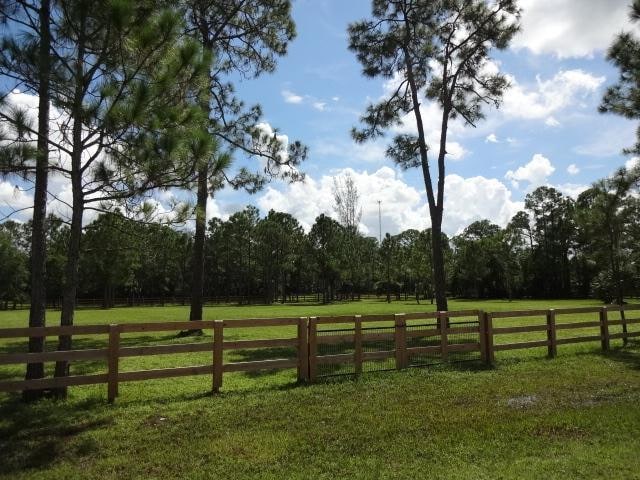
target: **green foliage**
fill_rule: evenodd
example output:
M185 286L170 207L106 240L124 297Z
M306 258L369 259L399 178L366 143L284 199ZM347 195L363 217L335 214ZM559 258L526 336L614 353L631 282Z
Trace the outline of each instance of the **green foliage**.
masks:
M617 38L610 48L607 57L620 72L617 84L609 87L605 93L600 109L601 113L614 113L630 119L640 119L640 40L635 34L628 32L619 33ZM640 2L635 0L631 7L630 14L631 20L637 22L640 18ZM626 153L633 153L640 154L640 127L637 136L638 142L633 146L625 150Z

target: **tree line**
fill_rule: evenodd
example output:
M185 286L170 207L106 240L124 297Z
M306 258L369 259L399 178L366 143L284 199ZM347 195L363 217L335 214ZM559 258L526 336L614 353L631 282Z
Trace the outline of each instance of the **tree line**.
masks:
M454 237L442 234L448 295L467 298L598 298L605 302L623 303L625 297L640 294L640 199L638 187L640 169L621 168L611 177L596 183L574 200L552 187L542 186L525 196L525 210L516 213L504 228L486 220L475 221ZM433 229L420 231L412 229L378 239L362 235L353 225L359 215L340 214L340 205L347 205L347 211L357 211L357 192L348 202L336 202L337 220L323 213L306 233L296 218L287 213L270 211L263 217L255 206L249 206L226 219L212 218L207 225L204 246L204 297L218 297L220 301L273 303L295 301L298 295L313 294L321 302L359 299L362 294L375 294L390 301L397 299L434 300L433 262L430 255ZM192 292L193 232L151 222L141 223L116 212L104 213L87 226L83 235L79 272L79 297L100 298L104 309L113 306L114 298L124 298L132 304L147 297L169 302L188 298ZM31 225L5 221L0 227L0 264L0 296L5 308L28 298L28 261ZM48 256L46 282L50 305L55 306L62 293L59 280L64 277L65 253L71 229L59 219L51 215L47 220Z

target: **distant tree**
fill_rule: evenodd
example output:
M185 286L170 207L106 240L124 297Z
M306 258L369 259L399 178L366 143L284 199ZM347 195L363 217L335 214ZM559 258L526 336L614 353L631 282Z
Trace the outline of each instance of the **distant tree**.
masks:
M498 106L503 92L508 85L506 78L490 68L490 52L493 48L504 49L518 30L519 11L515 0L488 2L483 0L373 0L372 19L354 23L349 26L350 49L354 51L363 68L364 76L389 78L393 84L392 93L376 104L370 105L361 120L364 126L361 130L354 129L353 136L358 143L380 136L391 127L407 120L417 127L417 135L400 134L395 137L386 154L404 169L420 167L424 178L433 233L432 240L432 256L437 309L447 310L445 274L445 261L441 236L444 205L445 173L449 121L459 117L472 127L483 118L482 106L487 105ZM437 185L433 182L428 154L429 149L421 107L424 98L433 101L442 109L441 124L437 161Z
M614 113L630 119L640 119L640 38L629 32L622 32L609 49L608 58L620 71L618 83L608 88L599 109L603 113ZM631 6L630 17L633 22L640 22L640 0L635 0ZM637 143L624 151L627 153L640 154L640 126L637 133Z
M10 235L4 231L0 231L0 309L8 309L10 302L14 304L24 301L25 297L25 292L28 279L27 258L26 254L15 245Z
M340 176L333 177L332 193L334 200L334 206L340 222L346 229L357 232L362 215L362 208L359 202L360 196L354 180L351 174L348 172Z

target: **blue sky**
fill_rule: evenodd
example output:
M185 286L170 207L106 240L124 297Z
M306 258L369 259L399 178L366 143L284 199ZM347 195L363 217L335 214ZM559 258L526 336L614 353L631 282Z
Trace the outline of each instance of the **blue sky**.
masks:
M487 119L475 129L456 122L451 126L449 151L455 154L448 161L444 229L452 235L472 221L485 217L503 226L521 208L525 194L540 185L552 185L573 196L631 159L620 154L623 147L633 144L635 123L596 111L605 87L615 81L618 73L604 58L606 50L620 30L639 30L627 22L628 0L523 0L522 32L509 50L493 55L494 66L510 76L512 87L507 93L500 111L487 111ZM266 123L291 139L297 139L309 146L309 157L301 169L308 175L305 184L287 185L274 183L253 197L226 189L210 202L209 215L225 217L252 202L265 213L270 207L294 214L307 229L319 213L333 214L331 193L332 177L350 171L360 191L363 214L361 231L378 236L378 200L382 200L383 232L397 233L406 228L424 228L429 225L422 178L418 170L400 171L384 156L385 140L356 146L348 134L369 102L384 94L384 79L364 79L354 55L347 50L346 25L369 15L370 0L294 0L293 11L298 33L286 57L280 59L276 73L237 82L237 91L247 104L261 103ZM438 108L424 102L423 110L431 137L437 136ZM0 183L0 210L15 199L8 198L9 182ZM237 165L257 166L255 162L238 156ZM19 201L28 202L28 192ZM67 188L61 180L60 189Z

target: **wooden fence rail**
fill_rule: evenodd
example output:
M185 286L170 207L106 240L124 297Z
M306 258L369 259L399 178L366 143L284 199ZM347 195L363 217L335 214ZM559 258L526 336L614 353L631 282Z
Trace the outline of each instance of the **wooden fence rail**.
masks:
M617 306L499 312L485 312L477 310L381 315L220 320L192 322L152 322L116 325L88 325L64 327L12 328L0 329L0 339L9 339L66 335L98 335L106 338L106 347L37 353L14 353L0 354L0 366L40 362L71 361L102 361L106 363L106 372L82 375L28 380L0 381L0 392L55 388L80 385L107 384L107 396L110 403L118 396L119 383L125 382L197 375L211 375L213 393L222 389L224 373L280 369L296 369L298 381L317 381L321 366L351 365L355 374L362 374L365 362L392 361L398 371L414 365L414 357L422 355L431 355L443 362L460 353L477 352L480 360L487 364L493 364L497 352L546 346L549 357L555 357L559 346L584 342L600 342L602 350L609 350L611 340L640 337L640 331L628 332L628 325L640 324L640 318L628 318L627 312L640 312L640 305ZM124 358L211 351L211 364L132 371L121 371L120 360ZM122 346L122 335L129 333L149 333L179 331L184 329L211 331L211 341L168 345L138 346ZM287 348L295 350L295 357L225 363L224 352L237 350ZM225 331L265 327L292 327L296 332L289 337L264 339L234 340L225 338ZM497 343L508 334L537 334L545 337L511 343ZM530 325L502 326L511 319L528 318L544 318L544 322ZM329 345L345 345L347 353L319 354L319 348ZM594 315L594 320L562 321L568 315ZM589 334L566 337L557 335L590 328ZM384 343L390 347L366 351L364 345ZM462 334L472 335L472 341L455 341ZM611 328L621 326L620 333L612 333ZM471 319L462 323L455 320Z

